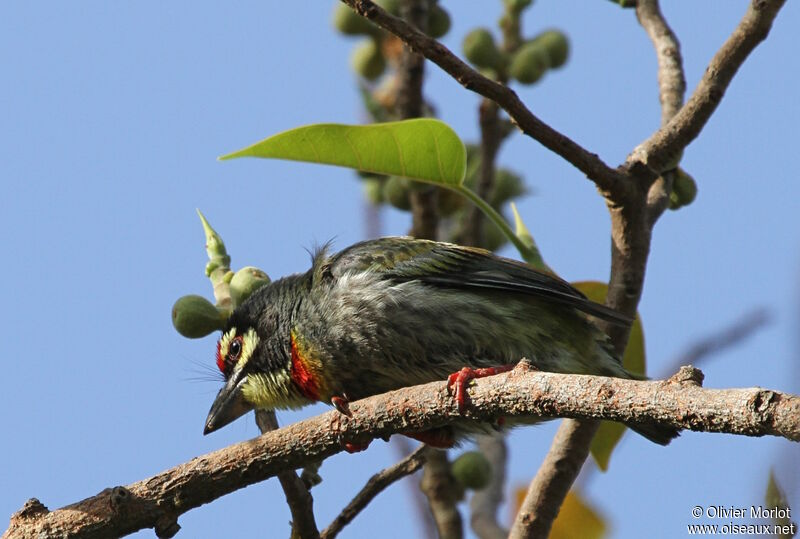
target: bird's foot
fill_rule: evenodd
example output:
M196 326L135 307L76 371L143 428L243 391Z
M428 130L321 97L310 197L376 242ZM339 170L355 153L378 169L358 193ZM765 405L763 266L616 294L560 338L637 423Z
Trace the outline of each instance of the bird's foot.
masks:
M450 375L447 382L448 388L449 389L454 387L454 397L458 405L459 412L464 413L466 409L468 402L467 386L471 380L491 376L510 371L514 368L514 365L504 365L496 367L482 368L475 369L468 367L464 367L459 371Z
M333 396L331 399L331 404L342 414L348 417L352 417L352 413L349 408L349 398L344 394L341 396Z
M342 421L348 421L342 417L351 418L353 415L349 407L349 400L345 394L341 396L332 396L331 403L338 411L341 415L334 415L331 421L331 429L336 433L339 443L344 450L349 453L355 453L363 451L369 447L371 440L364 442L353 442L345 441L341 433Z

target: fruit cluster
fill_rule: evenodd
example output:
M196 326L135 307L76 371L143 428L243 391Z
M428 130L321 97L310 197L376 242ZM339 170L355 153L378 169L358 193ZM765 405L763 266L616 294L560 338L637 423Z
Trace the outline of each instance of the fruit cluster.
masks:
M340 33L351 36L366 36L367 38L357 45L351 54L351 66L358 75L370 81L374 81L385 72L388 60L394 56L397 49L395 38L356 13L346 5L340 3L334 10L333 24ZM442 37L449 31L451 23L450 16L438 3L433 2L428 11L428 16L426 33L434 38ZM399 16L400 9L399 0L376 0L376 3L392 15Z

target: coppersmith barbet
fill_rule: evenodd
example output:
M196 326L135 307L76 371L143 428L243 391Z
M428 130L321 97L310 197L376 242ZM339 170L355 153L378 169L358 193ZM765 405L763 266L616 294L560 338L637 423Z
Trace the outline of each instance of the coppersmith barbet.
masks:
M226 380L206 418L205 433L213 432L251 410L299 408L319 400L336 405L341 411L347 402L407 386L442 380L465 367L491 374L496 367L514 365L524 356L536 370L636 378L622 367L606 337L585 315L623 324L631 321L614 310L592 302L562 279L509 259L501 258L485 250L411 238L391 237L358 243L332 256L324 248L315 253L310 271L290 276L260 287L232 313L217 346L217 364ZM649 425L633 425L633 429L656 443L666 444L678 434L672 429ZM417 438L445 447L462 435L457 426Z

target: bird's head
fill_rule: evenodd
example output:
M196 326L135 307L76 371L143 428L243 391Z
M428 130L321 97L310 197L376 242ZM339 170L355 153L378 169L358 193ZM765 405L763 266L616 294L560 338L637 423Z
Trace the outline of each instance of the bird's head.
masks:
M281 318L275 305L257 302L247 302L233 313L217 343L216 362L225 379L225 384L219 392L210 410L205 423L204 435L217 430L254 409L294 408L300 405L291 380L291 350L289 330L280 323Z

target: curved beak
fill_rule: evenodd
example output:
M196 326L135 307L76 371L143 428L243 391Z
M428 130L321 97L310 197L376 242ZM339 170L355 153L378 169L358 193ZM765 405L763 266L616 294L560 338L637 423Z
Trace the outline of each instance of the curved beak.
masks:
M213 403L206 420L203 434L206 435L219 429L225 426L255 408L246 401L241 390L242 386L247 379L247 376L238 377L234 375L228 382L219 392Z

